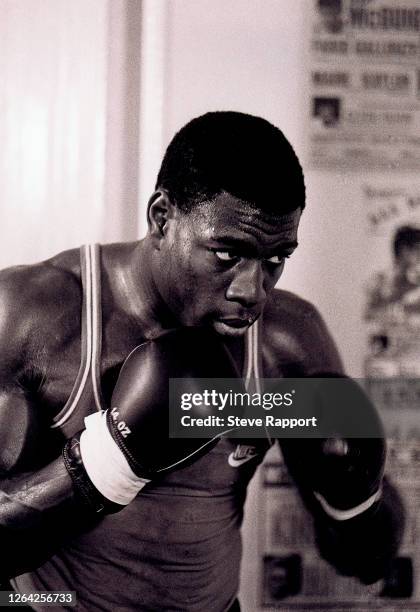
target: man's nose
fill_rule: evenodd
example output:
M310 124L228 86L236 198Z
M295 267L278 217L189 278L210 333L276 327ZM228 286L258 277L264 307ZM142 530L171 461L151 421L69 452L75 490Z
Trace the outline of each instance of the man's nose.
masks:
M264 282L265 278L262 266L262 262L258 260L245 260L236 267L235 274L226 292L226 298L232 301L236 301L247 307L255 306L265 301L266 296L266 292L264 288Z

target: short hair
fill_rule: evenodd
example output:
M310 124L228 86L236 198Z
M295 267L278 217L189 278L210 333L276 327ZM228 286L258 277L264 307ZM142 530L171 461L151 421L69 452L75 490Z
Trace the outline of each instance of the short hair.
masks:
M281 131L263 118L232 111L219 111L207 113L190 121L174 136L167 149L157 179L156 187L165 189L174 205L187 212L200 203L211 200L221 193L226 192L270 214L281 215L305 207L305 185L301 166L292 146Z
M406 225L408 226L402 226L399 228L397 230L394 237L393 248L395 257L397 258L405 247L410 249L420 246L420 229L416 227Z

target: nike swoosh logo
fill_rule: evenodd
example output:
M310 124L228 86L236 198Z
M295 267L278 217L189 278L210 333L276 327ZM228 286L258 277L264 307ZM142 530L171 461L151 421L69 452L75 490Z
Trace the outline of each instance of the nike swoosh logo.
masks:
M240 459L236 459L233 452L229 455L228 460L228 464L232 467L238 467L247 462L257 457L256 453L252 455L246 456Z

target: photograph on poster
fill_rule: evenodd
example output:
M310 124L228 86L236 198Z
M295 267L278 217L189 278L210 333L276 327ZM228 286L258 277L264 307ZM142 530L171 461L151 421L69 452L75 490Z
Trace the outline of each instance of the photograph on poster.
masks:
M0 5L0 140L1 242L0 267L0 605L38 610L173 612L375 612L420 611L420 521L417 510L420 499L420 12L418 0L117 0L1 0ZM203 438L171 436L170 380L188 379L191 403L184 414L203 421L198 381L235 379L240 395L263 396L268 379L346 379L364 400L352 412L382 424L376 437L346 437L338 424L348 402L336 401L337 429L331 437L273 439L266 427L261 437L248 437L239 422L234 431ZM326 410L326 397L318 394L312 414Z

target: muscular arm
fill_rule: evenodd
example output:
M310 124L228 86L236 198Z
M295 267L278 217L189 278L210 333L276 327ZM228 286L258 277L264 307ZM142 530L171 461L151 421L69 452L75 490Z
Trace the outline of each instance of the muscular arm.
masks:
M1 446L2 473L0 484L0 542L2 553L0 560L0 577L5 578L33 569L48 557L67 538L90 523L93 516L75 494L72 482L61 455L45 466L32 471L23 471L31 462L31 457L36 466L37 445L47 441L32 417L34 409L27 401L23 394L11 391L2 394L0 403L1 423L2 438L7 438L7 444Z
M375 581L384 575L401 542L404 522L404 509L397 491L386 478L382 479L381 469L384 449L378 440L348 440L349 446L356 455L356 462L349 457L329 455L323 440L285 439L279 440L284 460L296 484L303 501L313 516L318 546L322 556L332 564L342 574L357 576L362 581L368 583ZM274 348L284 364L293 363L292 374L287 371L287 365L281 366L286 375L315 376L343 375L343 369L337 350L327 328L315 308L292 295L284 293L285 307L274 310L273 332L269 335L277 343ZM357 513L351 518L341 520L346 513L329 514L317 495L320 485L327 493L327 501L338 510L354 510L381 487L382 493L380 499L363 512ZM375 461L379 466L376 473L368 474ZM285 325L284 309L288 315L289 326Z
M62 313L73 296L71 291L65 298L55 285L53 297L60 296L60 303L57 308L50 304L46 319L38 315L32 303L28 316L13 321L13 308L5 310L8 323L2 327L7 331L0 338L4 350L0 354L0 431L5 443L0 454L0 499L4 503L0 515L0 543L4 565L0 570L0 577L10 576L35 567L69 537L91 526L102 514L119 511L132 501L147 483L200 457L214 446L219 440L169 440L167 432L168 405L167 382L169 378L201 378L205 375L221 378L237 377L237 370L230 354L213 331L202 328L183 328L169 332L137 347L125 360L111 398L112 409L103 414L95 412L85 420L86 427L79 439L77 434L67 441L54 439L58 430L48 427L51 417L45 417L52 398L57 398L57 388L66 384L66 379L74 378L76 368L60 367L58 360L67 364L74 354L66 349L66 338L70 338L70 348L74 348L74 328L66 329L66 323L80 311ZM64 443L63 457L58 457ZM48 301L48 291L43 302ZM39 342L47 336L46 343Z
M2 315L0 323L0 545L2 553L0 557L0 578L8 578L34 568L47 558L70 535L69 526L76 531L82 529L90 523L93 515L75 493L72 482L61 455L61 448L65 442L52 437L45 406L35 400L34 385L39 384L34 375L36 356L41 360L42 346L36 338L42 335L42 322L33 306L33 297L24 286L28 279L28 273L19 270L3 273L0 277L0 311ZM39 350L35 350L37 341Z

